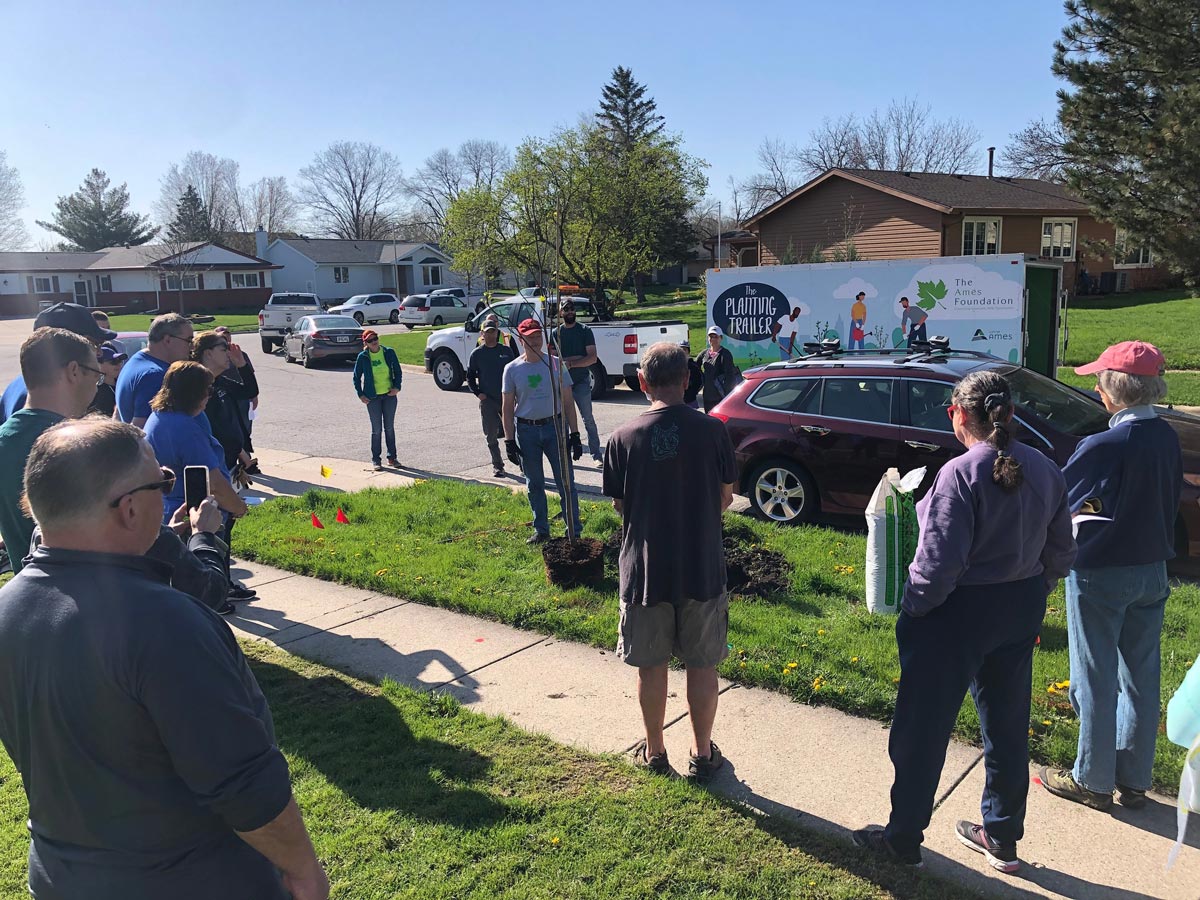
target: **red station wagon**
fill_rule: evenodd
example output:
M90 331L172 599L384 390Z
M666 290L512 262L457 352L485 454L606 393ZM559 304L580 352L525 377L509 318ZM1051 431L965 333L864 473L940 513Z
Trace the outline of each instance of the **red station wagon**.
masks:
M836 342L826 342L803 358L748 370L742 382L711 413L725 423L734 445L739 472L737 492L749 498L754 515L788 525L811 521L815 515L861 514L885 469L895 466L902 474L923 465L929 469L920 491L927 491L942 464L965 450L954 436L945 410L957 380L979 369L994 369L1007 378L1013 391L1017 440L1035 447L1063 466L1081 438L1107 429L1109 416L1097 398L1028 369L982 353L948 349L844 351ZM1159 413L1178 431L1183 449L1185 481L1176 529L1178 557L1200 563L1200 419L1161 407Z

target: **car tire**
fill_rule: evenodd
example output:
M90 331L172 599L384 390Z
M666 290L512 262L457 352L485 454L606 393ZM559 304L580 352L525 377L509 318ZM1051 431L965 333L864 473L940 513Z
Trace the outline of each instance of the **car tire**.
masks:
M393 309L390 313L388 320L390 324L397 324L399 321L399 317L398 310Z
M432 373L438 388L447 391L456 391L460 389L464 380L464 374L463 369L458 359L452 352L443 350L434 356L431 365Z
M365 321L364 315L360 312L355 312L352 316L355 320L359 326L363 326Z
M443 318L440 315L435 317L432 323L433 326L440 326L444 324Z
M410 331L414 329L416 327L412 324L407 324L406 322L405 327L405 328Z
M300 364L306 369L312 369L316 362L311 358L302 345L300 353Z
M603 399L607 394L609 382L606 371L601 363L597 362L590 368L591 390L591 397L593 401Z
M624 380L627 387L634 392L641 393L640 380L635 376L626 376Z
M817 512L818 499L815 484L811 476L801 465L788 460L774 459L762 463L755 467L745 483L746 495L750 501L751 511L758 518L779 524L796 525L810 522Z
M285 341L283 345L284 357L285 362L290 364L296 361L291 354L286 341Z
M268 354L272 354L274 351L274 342L267 338L260 338L261 342L262 352Z

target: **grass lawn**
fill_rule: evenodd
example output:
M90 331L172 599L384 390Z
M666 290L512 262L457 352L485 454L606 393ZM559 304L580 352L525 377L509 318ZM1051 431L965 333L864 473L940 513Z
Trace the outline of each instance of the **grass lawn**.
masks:
M1123 294L1076 299L1069 308L1067 316L1070 338L1064 365L1077 366L1092 361L1109 345L1123 341L1137 339L1152 342L1162 350L1166 358L1168 369L1200 370L1200 299L1183 290Z
M401 333L385 334L380 336L380 341L382 345L391 347L396 351L399 361L404 364L424 366L424 352L430 332L449 327L459 327L460 322L451 325L437 326L430 328L422 328Z
M1168 393L1165 403L1186 406L1200 406L1200 372L1170 372L1165 376L1168 386ZM1060 367L1058 371L1058 380L1064 383L1091 390L1096 386L1096 376L1077 376L1070 367Z
M240 333L257 332L258 326L257 313L244 313L232 314L216 313L213 322L197 324L194 327L197 332L208 330L221 325L227 326L231 331ZM113 331L148 331L151 322L156 315L110 315L110 324Z
M689 342L693 351L697 352L706 345L707 313L706 304L702 301L691 304L682 305L668 309L639 309L635 307L621 307L617 316L618 320L681 320L689 326Z
M648 776L613 758L595 756L525 733L501 720L465 711L449 697L421 694L386 681L380 689L259 644L247 644L244 650L271 705L278 741L290 763L295 793L336 898L367 900L398 897L447 898L513 896L528 898L690 897L757 898L957 898L970 894L926 876L919 877L862 859L852 848L788 823L747 814L702 790ZM24 896L27 802L9 758L0 750L0 895Z
M610 568L600 589L561 590L546 583L540 551L524 545L530 514L525 496L502 489L435 479L407 489L369 490L345 496L312 491L300 498L276 500L255 509L239 523L236 553L268 564L603 647L615 646L618 612L615 572ZM720 674L741 683L777 690L800 702L823 704L885 721L892 715L899 672L892 617L869 615L863 602L865 538L824 527L783 528L731 514L726 517L726 533L783 554L792 565L791 592L766 599L736 596L730 614L731 653ZM1065 692L1053 686L1069 677L1065 612L1061 587L1052 596L1035 661L1032 751L1039 760L1066 765L1074 759L1077 725ZM1200 587L1178 584L1167 609L1163 641L1163 706L1182 680L1200 645ZM1156 785L1174 791L1185 751L1160 739L1155 768ZM585 534L606 540L620 525L609 504L584 503ZM963 739L979 741L975 709L968 699L959 714L956 731ZM352 524L311 528L311 511L330 524L340 503Z

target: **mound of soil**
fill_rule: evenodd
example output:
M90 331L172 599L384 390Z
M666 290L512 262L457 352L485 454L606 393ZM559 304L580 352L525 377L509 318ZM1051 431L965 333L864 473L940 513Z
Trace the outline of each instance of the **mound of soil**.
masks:
M781 553L757 547L749 547L735 537L725 537L724 542L728 591L732 594L754 595L763 597L790 592L792 575L791 565Z
M569 542L565 537L550 540L543 545L543 556L548 579L551 583L564 587L595 584L603 577L604 547L599 541L589 538L582 538Z

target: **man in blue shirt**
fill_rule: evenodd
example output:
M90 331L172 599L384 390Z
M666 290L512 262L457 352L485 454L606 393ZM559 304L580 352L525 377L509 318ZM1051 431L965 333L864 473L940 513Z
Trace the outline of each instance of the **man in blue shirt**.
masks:
M42 311L34 321L34 330L45 327L58 328L78 334L92 342L98 348L102 343L116 338L116 333L99 325L86 307L70 303L57 303ZM0 398L0 425L17 411L24 407L27 399L27 390L23 376L18 375L6 388Z
M185 317L176 313L168 313L153 319L148 334L148 346L131 357L122 369L116 384L117 412L120 420L142 428L150 414L150 401L161 387L164 374L171 363L189 359L194 331L191 322Z

